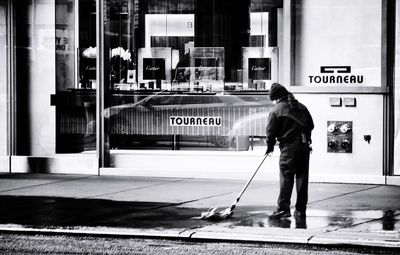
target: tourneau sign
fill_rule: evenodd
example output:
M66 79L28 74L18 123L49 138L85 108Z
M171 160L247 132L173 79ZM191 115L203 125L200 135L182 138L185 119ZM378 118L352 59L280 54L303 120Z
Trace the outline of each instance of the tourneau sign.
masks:
M172 126L222 126L222 121L221 123L222 118L220 117L215 117L195 116L170 116L169 122L171 127Z
M362 84L364 81L364 76L362 75L356 75L351 73L351 66L321 66L320 69L320 75L310 75L308 76L310 84Z

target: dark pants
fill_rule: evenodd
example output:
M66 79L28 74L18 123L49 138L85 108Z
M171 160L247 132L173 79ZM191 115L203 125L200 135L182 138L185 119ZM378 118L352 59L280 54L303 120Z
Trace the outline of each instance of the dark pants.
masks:
M279 164L280 166L280 192L278 200L278 209L283 210L289 209L291 196L294 184L294 178L296 178L297 201L295 207L297 211L305 211L308 199L308 190L309 168L310 149L308 144L301 143L301 140L297 140L292 143L283 145L280 148L281 151Z

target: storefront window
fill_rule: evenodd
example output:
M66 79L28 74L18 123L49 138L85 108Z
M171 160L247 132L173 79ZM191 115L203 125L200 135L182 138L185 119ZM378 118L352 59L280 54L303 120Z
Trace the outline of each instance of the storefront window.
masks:
M146 149L157 150L229 150L236 151L251 150L259 145L264 146L265 127L268 112L272 106L267 93L271 84L278 81L278 23L277 14L282 5L282 1L233 1L223 0L135 1L131 0L119 1L110 0L105 2L105 55L106 70L109 74L105 85L106 105L104 114L106 123L107 141L112 150Z
M381 58L382 52L381 48L382 30L382 0L328 0L324 1L316 0L295 1L296 24L295 75L295 85L302 86L346 86L381 87Z
M95 28L96 20L96 0L82 0L80 1L57 1L56 16L56 85L57 100L56 105L56 149L57 153L77 153L96 150L96 41L96 32Z

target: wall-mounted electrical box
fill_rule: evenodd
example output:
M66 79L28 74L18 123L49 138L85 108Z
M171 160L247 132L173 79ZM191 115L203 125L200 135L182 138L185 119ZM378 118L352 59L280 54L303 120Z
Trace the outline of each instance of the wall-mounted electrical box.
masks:
M352 131L353 125L352 121L327 121L327 151L334 153L352 153Z

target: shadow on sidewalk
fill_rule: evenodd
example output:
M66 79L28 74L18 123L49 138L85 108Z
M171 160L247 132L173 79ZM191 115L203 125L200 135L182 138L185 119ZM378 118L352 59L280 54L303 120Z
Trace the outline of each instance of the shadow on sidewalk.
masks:
M198 228L210 225L220 224L219 226L230 227L275 228L306 229L315 229L319 228L328 229L353 228L368 230L399 230L399 212L391 210L359 211L329 211L310 209L306 218L300 219L295 217L273 220L268 219L268 214L275 208L264 206L241 206L236 209L232 218L219 222L214 222L192 219L210 208L190 207L190 203L179 203L141 202L119 201L100 199L82 199L59 197L33 196L0 196L0 224L17 224L30 227L41 228L63 227L67 228L84 226L93 227L110 227L156 229L175 229Z
M204 209L179 207L179 204L174 204L150 202L131 202L96 199L80 199L57 197L31 196L0 196L0 202L1 206L0 215L0 224L18 224L37 227L46 227L59 226L63 227L84 226L120 227L133 228L176 228L199 227L207 225L212 223L205 221L190 219L195 216L199 216Z

